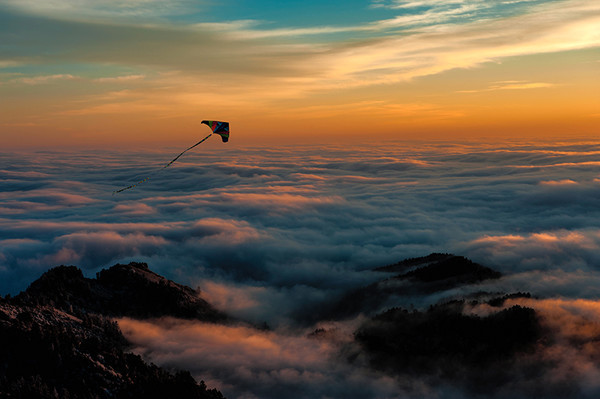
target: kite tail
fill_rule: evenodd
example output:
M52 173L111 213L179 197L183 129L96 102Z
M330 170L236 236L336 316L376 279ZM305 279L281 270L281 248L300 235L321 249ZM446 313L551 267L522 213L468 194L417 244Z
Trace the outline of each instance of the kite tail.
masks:
M168 167L172 164L178 159L185 153L190 150L207 140L214 133L212 133L207 136L201 140L199 142L188 148L181 153L175 158L167 164L159 169L157 173L164 169ZM112 192L112 196L123 191L136 187L136 186L145 182L149 180L151 176L149 176L145 178L136 183L131 185Z

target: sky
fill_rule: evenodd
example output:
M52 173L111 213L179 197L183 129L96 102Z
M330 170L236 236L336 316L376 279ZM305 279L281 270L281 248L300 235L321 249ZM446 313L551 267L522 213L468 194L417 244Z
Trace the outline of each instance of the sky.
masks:
M369 315L316 325L309 312L382 277L371 269L437 251L459 254L503 273L500 280L403 299L419 310L449 298L479 292L532 292L534 297L508 303L536 308L555 343L517 361L516 366L545 365L533 381L518 378L490 397L564 397L567 388L578 397L596 398L600 392L600 357L595 344L600 333L599 305L600 289L600 95L600 2L585 0L374 0L370 1L114 0L0 0L0 295L17 294L49 268L63 264L79 266L87 277L118 262L147 262L151 270L177 282L199 288L202 296L221 310L252 324L268 323L270 331L256 330L251 324L220 326L180 320L117 320L136 351L160 366L189 369L196 378L234 398L333 397L391 398L395 397L468 398L470 394L457 385L433 383L430 376L402 381L373 370L360 356L353 366L344 359L354 331ZM160 167L209 133L202 119L230 121L230 142L212 137L164 170ZM319 326L335 332L324 341L308 337ZM112 192L149 176L150 181L116 195ZM469 309L475 314L490 313L484 306Z
M198 135L201 119L230 119L240 141L251 142L274 140L292 142L330 138L350 140L363 137L404 139L431 138L531 137L595 136L599 120L600 8L597 2L585 0L465 0L277 1L105 0L0 0L0 134L5 148L36 146L114 147L186 142Z

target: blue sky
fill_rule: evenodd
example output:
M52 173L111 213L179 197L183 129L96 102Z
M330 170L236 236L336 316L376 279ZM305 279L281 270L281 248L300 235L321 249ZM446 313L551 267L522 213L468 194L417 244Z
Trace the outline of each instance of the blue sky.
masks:
M271 0L249 1L240 0L208 1L185 1L178 0L167 2L152 0L135 1L103 0L92 2L81 0L57 0L40 3L30 0L4 0L0 3L6 10L64 19L103 19L120 18L140 23L150 21L173 21L186 24L203 23L223 23L237 21L254 21L274 29L336 26L355 27L393 18L420 15L435 17L421 23L424 25L439 24L446 17L457 22L525 13L528 9L544 4L548 4L561 0L460 0L364 1L353 0L345 1L289 1L283 2Z
M80 50L75 44L80 43L92 48L112 39L116 45L120 37L140 31L168 36L163 40L168 41L169 32L202 32L241 38L274 40L273 44L325 44L338 41L351 42L405 34L410 35L423 28L463 25L480 21L495 20L544 10L544 5L550 6L561 1L512 0L500 1L463 0L361 1L238 1L212 2L139 0L135 1L109 0L93 1L79 0L56 0L42 3L31 0L1 0L0 5L0 34L4 39L0 51L3 59L0 68L25 73L36 65L50 74L57 65L65 66L64 58ZM159 49L162 43L156 43Z

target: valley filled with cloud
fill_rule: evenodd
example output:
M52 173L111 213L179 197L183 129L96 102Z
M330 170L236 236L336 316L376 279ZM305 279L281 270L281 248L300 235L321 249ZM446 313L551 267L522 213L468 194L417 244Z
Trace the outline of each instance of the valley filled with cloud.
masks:
M591 397L598 392L598 353L593 343L600 334L597 312L600 276L599 184L600 142L531 143L526 141L505 141L501 146L482 143L410 142L362 143L354 145L217 147L211 144L183 157L178 164L154 174L176 151L47 151L2 153L0 176L0 289L3 294L16 294L53 265L78 265L87 277L118 262L145 261L152 270L182 284L199 288L203 298L246 324L218 326L169 318L152 320L119 319L119 325L139 353L159 365L187 369L232 397L348 397L349 392L360 392L360 397L395 397L406 392L431 397L462 397L466 392L477 393L477 384L455 384L431 374L398 377L372 368L367 353L358 348L353 334L375 314L395 306L423 311L451 299L487 293L531 292L531 297L507 299L501 308L492 308L483 301L462 307L461 313L484 317L515 305L535 309L552 342L541 343L536 349L513 360L514 371L490 396L526 396L543 385L553 387L540 393L547 396L573 394ZM327 317L318 313L351 292L383 279L374 268L434 252L459 254L502 273L499 278L387 298L369 313L360 312L344 317ZM150 181L113 196L112 191L150 175ZM531 372L531 363L540 365L539 374L525 378L520 373Z

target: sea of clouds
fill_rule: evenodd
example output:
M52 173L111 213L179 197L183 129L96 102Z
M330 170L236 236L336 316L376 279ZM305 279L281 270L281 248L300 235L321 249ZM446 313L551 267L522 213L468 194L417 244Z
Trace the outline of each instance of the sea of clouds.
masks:
M373 375L358 359L352 368L340 360L339 343L347 341L359 320L350 320L335 326L336 338L325 342L306 337L315 326L306 323L305 311L382 277L369 269L433 252L448 252L462 255L504 273L503 279L475 287L460 288L414 303L423 307L447 296L466 294L470 291L530 291L546 300L595 302L600 294L600 142L408 143L404 142L366 143L359 145L223 145L216 140L185 155L169 168L160 170L181 148L152 151L107 150L0 152L0 294L16 294L51 267L63 264L80 266L88 277L118 262L146 261L152 270L178 282L200 288L203 296L222 310L253 323L266 322L273 330L253 333L244 326L230 326L218 331L196 323L169 320L146 322L124 319L120 323L139 351L160 364L189 369L234 397L301 397L348 397L348 390L360 393L359 397L392 397L402 390L420 395L441 396L424 380L399 382L382 375ZM114 196L112 191L148 177L150 181ZM444 387L442 397L461 396L450 387ZM590 382L597 369L590 366L585 375ZM542 309L550 309L552 302L543 302Z

